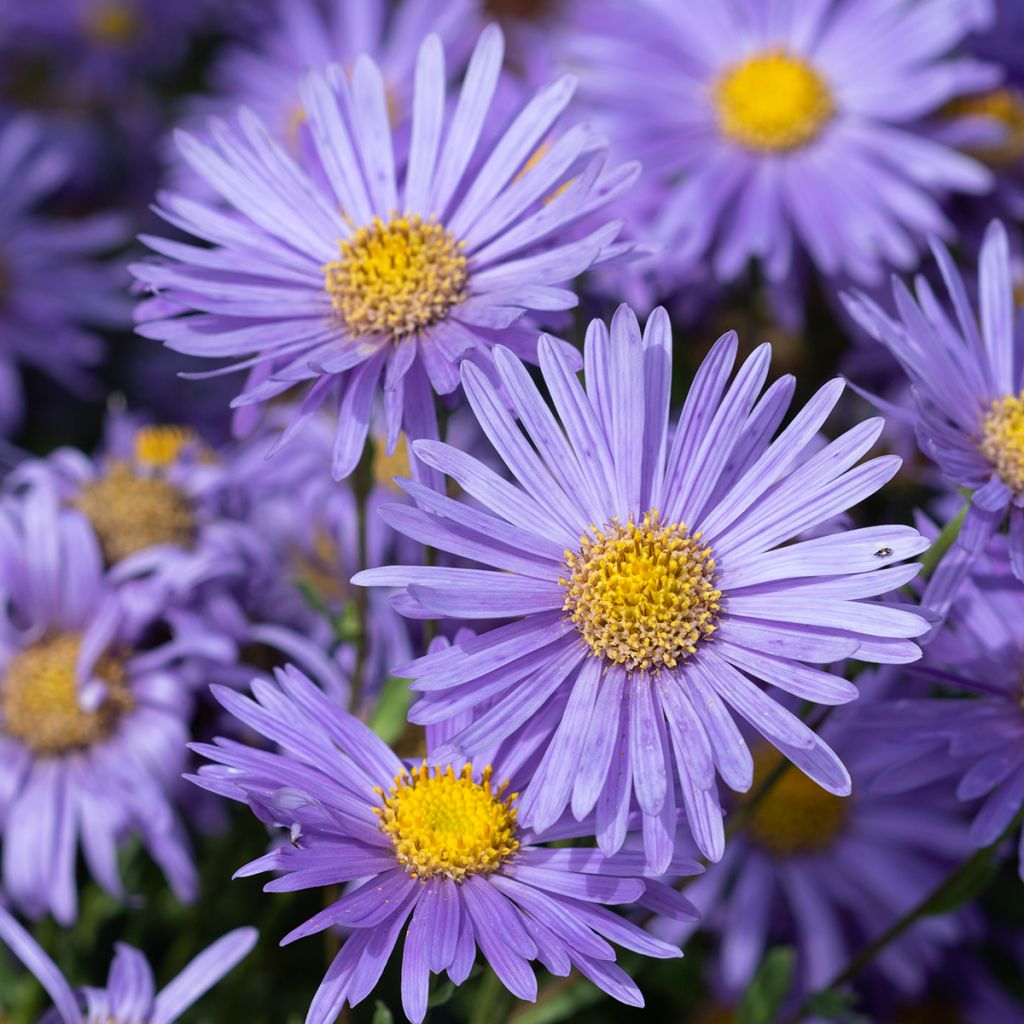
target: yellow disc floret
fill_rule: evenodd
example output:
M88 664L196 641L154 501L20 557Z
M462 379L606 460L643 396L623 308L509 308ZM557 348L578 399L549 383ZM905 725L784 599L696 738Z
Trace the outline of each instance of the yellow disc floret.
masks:
M1019 396L1009 396L993 401L990 410L982 419L980 448L981 452L992 465L997 475L1015 495L1024 495L1024 392Z
M592 525L590 534L581 536L579 552L565 551L568 576L558 581L567 590L564 607L595 655L602 656L631 670L656 671L673 667L694 653L699 642L714 631L721 593L714 585L715 567L710 548L701 544L701 532L690 534L684 523L660 526L658 510L651 510L638 525L632 519L624 525L615 520L603 530Z
M385 438L379 438L375 441L372 460L372 472L374 483L395 493L405 495L404 490L395 482L395 478L409 478L411 474L411 465L408 441L406 436L403 432L399 437L393 452L388 455Z
M823 789L795 767L789 766L752 811L747 827L748 834L753 841L776 856L783 857L820 851L830 846L841 833L846 824L849 806L848 801ZM755 754L755 785L750 792L756 792L758 784L764 781L781 762L781 755L773 750L761 750Z
M100 1L86 10L84 17L84 27L86 35L96 43L116 47L125 46L134 42L141 34L143 23L139 12L133 3L116 0Z
M805 146L816 138L835 113L835 103L827 82L810 63L782 50L772 50L751 57L725 71L714 84L714 98L719 128L724 136L750 149L765 152L783 152Z
M450 309L465 297L468 275L464 246L442 225L434 220L424 221L418 216L394 216L386 223L377 217L371 226L362 227L340 243L341 257L325 266L325 285L335 312L352 336L382 336L398 340L443 319Z
M101 656L92 673L107 684L106 696L98 708L88 711L81 707L75 669L81 641L77 634L59 633L48 637L18 653L9 664L0 685L1 731L21 741L34 752L41 755L54 755L88 747L107 736L121 716L133 706L132 696L126 684L122 661L110 655Z
M96 532L108 564L113 564L130 555L158 544L172 544L183 547L191 547L196 529L191 504L185 494L171 482L159 476L141 474L125 463L114 463L105 474L84 488L75 503L91 522Z
M134 443L134 458L137 463L156 468L165 469L175 463L186 449L198 445L198 436L192 428L178 425L149 425L139 428L135 436Z
M413 877L427 879L441 874L459 882L468 875L492 873L518 849L515 801L518 794L505 795L508 782L494 789L491 783L492 769L487 765L478 781L474 780L471 764L467 764L458 775L450 765L444 768L431 768L424 764L398 776L387 795L378 787L379 794L384 798L382 807L376 809L381 829L390 836L399 861Z

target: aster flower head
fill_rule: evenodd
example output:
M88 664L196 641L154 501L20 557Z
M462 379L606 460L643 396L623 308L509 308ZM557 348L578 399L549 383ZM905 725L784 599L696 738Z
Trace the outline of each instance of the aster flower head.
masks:
M234 446L219 451L206 444L195 430L183 425L143 423L128 415L116 414L108 418L103 452L93 458L75 448L60 448L45 459L25 460L9 476L4 489L15 494L41 488L57 492L62 502L84 516L96 536L104 561L117 581L143 578L154 584L152 591L183 603L209 581L265 576L267 557L254 530L242 518L248 511L241 496L239 457Z
M893 283L896 315L891 317L865 295L847 296L850 314L897 359L913 385L919 443L926 454L936 462L950 483L971 491L970 508L958 540L963 551L977 554L1004 520L1009 517L1009 559L1017 578L1024 581L1024 334L1015 302L1010 250L1003 224L994 221L987 231L979 259L977 311L972 307L964 281L945 248L937 242L932 246L948 295L948 306L944 306L925 279L916 280L914 295L898 280ZM948 608L949 592L942 596L941 605Z
M116 853L134 834L159 864L179 899L193 898L197 882L185 836L168 795L184 768L195 673L203 667L189 652L209 647L196 627L155 647L145 639L160 623L141 622L104 574L99 546L83 518L60 505L51 489L39 488L18 500L7 498L0 505L0 867L3 890L17 907L35 918L49 911L64 925L74 921L77 911L76 862L78 845L95 880L116 897L124 897Z
M261 403L297 386L305 389L301 411L285 438L326 401L338 407L338 426L333 456L333 475L344 478L359 461L376 397L381 396L389 451L403 429L413 437L437 436L432 390L445 395L458 387L458 365L464 358L485 360L497 339L528 356L535 353L536 333L519 323L529 311L567 310L578 301L564 285L600 259L615 254L619 223L606 223L581 237L570 229L628 186L637 173L635 165L604 172L604 146L586 127L555 128L573 93L572 78L558 80L527 103L484 157L477 151L488 123L503 58L503 35L493 26L484 31L471 57L458 101L447 109L443 46L433 34L422 43L416 65L411 134L407 159L397 159L381 70L368 56L357 58L351 80L340 66L305 79L301 93L315 152L303 167L294 162L252 113L243 109L235 126L213 121L211 145L182 134L179 144L186 161L224 198L231 210L172 194L161 197L161 212L172 224L211 244L206 249L152 237L146 241L166 259L133 268L140 281L161 296L155 305L140 308L141 332L187 354L239 360L235 366L252 368L238 405Z
M974 847L991 845L1009 828L1024 806L1024 624L1021 620L1021 584L1009 567L1007 538L998 534L974 561L953 602L947 622L928 645L925 658L913 673L941 686L946 695L887 701L872 709L870 722L889 766L875 785L882 792L905 792L941 779L956 783L957 797L978 807L968 837ZM1020 839L1019 872L1024 880L1024 832Z
M717 937L718 972L723 990L731 997L741 996L752 981L767 949L775 943L793 944L798 955L795 989L803 993L821 990L846 966L852 954L925 898L969 852L962 816L949 794L933 786L911 796L875 793L869 784L879 769L878 747L856 730L860 706L836 714L821 730L849 767L855 786L849 798L838 797L814 785L807 777L789 767L754 807L743 829L737 832L722 860L689 885L686 892L702 910L702 927ZM963 921L955 917L928 917L886 949L873 961L888 994L906 997L920 994L943 952L964 937ZM755 748L756 777L762 782L780 761L776 753L762 744ZM669 920L653 926L661 937L681 942L693 928Z
M423 694L410 715L421 724L446 721L465 708L490 706L451 746L465 754L527 732L543 745L543 757L519 804L524 822L541 831L570 806L578 820L596 810L597 841L607 853L619 847L634 793L652 865L668 863L678 790L700 850L718 860L725 844L715 773L738 791L751 786L752 757L731 716L736 712L816 782L834 794L849 792L849 775L825 742L766 692L762 683L819 703L838 704L855 698L857 689L839 676L812 666L853 656L868 662L914 661L926 623L913 609L866 600L906 583L919 567L897 564L928 545L913 528L881 525L786 543L827 523L882 486L897 470L900 460L886 456L856 465L877 440L882 421L867 421L811 454L807 452L842 391L841 381L830 382L772 439L792 399L794 380L785 376L761 394L769 370L770 346L758 347L729 382L738 349L734 333L720 338L696 375L677 426L669 428L672 328L663 309L653 312L642 334L632 311L621 306L609 329L594 320L586 336L584 389L561 350L541 337L540 366L555 415L515 355L499 347L495 367L511 409L478 367L463 366L463 385L483 430L515 481L508 482L474 458L437 441L415 442L416 457L452 477L480 508L411 482L403 484L419 506L382 509L392 526L437 549L481 563L485 568L387 566L358 574L355 583L403 587L397 606L410 616L516 620L394 670Z
M572 822L542 838L518 821L517 797L499 764L436 760L430 735L425 761L404 763L367 727L333 703L299 671L291 667L277 673L277 685L255 680L252 699L222 688L215 695L241 722L279 746L272 754L226 740L195 748L215 764L203 766L193 781L228 798L246 801L266 822L288 830L291 840L238 871L241 876L272 870L281 875L265 887L270 892L352 883L346 894L284 938L285 943L339 925L351 931L311 1004L307 1024L327 1024L371 992L403 930L402 1006L409 1019L417 1023L426 1015L429 974L446 972L457 986L467 980L478 948L506 987L521 999L534 1000L538 987L529 963L536 959L555 975L566 976L573 967L618 1000L642 1006L640 991L616 963L612 942L654 958L679 956L678 949L653 938L603 905L633 903L679 916L690 916L690 905L664 883L646 877L642 854L628 852L609 858L594 848L543 847L543 840L575 837L583 831ZM693 873L699 866L679 856L668 867L675 873Z
M42 1024L172 1024L218 981L235 967L253 948L258 936L254 928L240 928L223 936L197 957L160 992L156 992L152 969L141 952L124 944L118 945L107 983L103 989L88 987L76 992L53 961L26 930L0 905L0 939L38 979L53 1001L53 1009L41 1018Z
M127 325L130 308L120 294L122 269L101 262L98 258L127 239L126 224L116 215L97 214L73 222L47 218L36 208L64 185L72 169L68 156L33 118L24 116L11 120L0 119L0 430L6 431L21 419L22 393L19 372L22 367L34 367L75 391L88 386L88 370L100 361L104 345L94 329Z
M700 5L613 0L585 10L567 44L582 78L581 91L616 143L639 159L655 188L669 186L654 229L674 258L712 264L719 280L733 281L754 258L773 282L789 278L796 254L806 251L822 275L875 283L887 266L913 267L926 234L952 232L939 202L949 191L982 192L991 187L991 176L980 164L932 138L920 123L956 94L995 85L999 71L969 59L948 57L972 24L956 5L940 0L911 3L853 0L766 5L757 0Z
M254 45L238 45L227 49L213 66L211 94L197 99L196 112L231 114L240 106L251 108L276 138L295 150L301 128L309 118L300 95L300 82L310 70L325 72L335 62L350 70L359 56L366 53L376 61L385 84L388 110L392 122L409 121L415 66L421 41L432 32L437 34L456 64L468 54L476 34L472 0L405 0L393 6L385 0L365 0L357 5L343 0L281 0L272 6L273 16Z

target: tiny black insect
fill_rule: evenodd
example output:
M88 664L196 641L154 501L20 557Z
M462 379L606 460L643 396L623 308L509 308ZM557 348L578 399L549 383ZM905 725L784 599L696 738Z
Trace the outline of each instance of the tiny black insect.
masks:
M882 547L875 552L875 557L881 558L890 557L893 553L893 549L890 547Z

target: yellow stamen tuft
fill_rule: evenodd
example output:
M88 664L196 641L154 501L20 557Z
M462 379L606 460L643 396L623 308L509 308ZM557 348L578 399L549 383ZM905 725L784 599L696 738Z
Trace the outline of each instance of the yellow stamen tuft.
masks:
M188 427L177 425L149 425L139 428L134 438L134 457L136 462L157 468L165 469L176 462L186 448L198 445L198 437L195 431Z
M723 73L713 87L720 132L728 138L750 149L765 152L784 152L805 146L817 137L835 114L835 102L827 82L811 64L782 50L773 50L752 56Z
M1001 167L1011 165L1024 158L1024 93L1013 87L1001 87L985 93L957 98L945 107L945 113L951 117L982 117L996 121L1005 131L1005 137L999 142L971 147L972 154L992 166Z
M106 737L122 715L133 707L132 696L126 685L122 660L109 655L101 656L93 673L108 684L108 692L103 703L96 710L88 711L80 707L75 666L82 640L77 634L61 633L46 638L14 656L0 685L1 731L19 740L36 754L55 755L90 746Z
M431 768L424 764L397 777L388 794L378 788L384 806L375 809L381 829L391 837L398 859L414 878L428 878L442 874L458 882L470 875L492 873L518 849L515 801L518 794L504 795L508 782L494 789L491 783L492 767L486 766L478 782L473 780L472 767L468 763L457 776L452 767Z
M158 544L172 544L188 548L193 544L196 529L190 501L178 488L161 477L137 474L125 463L114 463L106 474L85 487L75 503L91 522L96 532L108 564L113 564L130 555Z
M1024 494L1024 390L1019 396L1009 396L994 400L990 410L982 419L980 449L982 454L992 465L997 475L1015 495Z
M848 800L825 791L797 768L789 766L751 813L747 828L748 834L753 841L776 856L785 857L824 850L834 842L846 825L849 807ZM756 751L753 793L780 763L782 756L771 748Z
M376 484L399 494L405 493L401 487L395 482L395 478L409 478L411 474L410 454L407 439L404 433L400 435L393 453L387 454L386 441L382 438L378 438L374 446L372 465L372 474Z
M646 513L641 524L612 522L605 532L592 525L590 535L581 536L579 553L565 552L569 576L558 581L567 591L564 607L595 655L602 656L631 670L656 671L672 667L695 652L699 642L714 632L721 594L714 586L715 563L709 547L700 545L701 533L690 534L684 523L659 526L657 509Z
M393 216L388 223L376 217L371 226L360 227L349 239L340 242L341 258L325 266L325 286L336 314L353 336L377 335L399 340L444 318L450 309L465 298L468 275L464 247L444 226L434 220L424 221L418 216Z
M86 35L97 43L114 46L122 46L130 44L141 35L143 25L140 14L133 3L114 0L107 2L99 2L90 7L85 14L84 27Z

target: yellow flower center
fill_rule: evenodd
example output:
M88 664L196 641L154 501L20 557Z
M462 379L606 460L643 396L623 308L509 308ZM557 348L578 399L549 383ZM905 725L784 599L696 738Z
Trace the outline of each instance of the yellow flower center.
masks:
M444 318L450 309L465 298L468 277L464 246L442 225L434 220L424 221L418 216L392 216L388 223L376 217L372 225L359 228L349 239L340 242L341 259L325 265L325 285L336 314L353 336L373 335L399 339L431 325Z
M137 474L128 464L116 463L104 475L84 488L75 503L93 525L108 564L113 564L130 555L159 544L172 544L187 548L193 544L196 529L190 501L178 488L161 477Z
M291 552L291 567L294 578L330 607L341 607L354 593L347 581L352 572L346 572L341 550L333 535L322 525L316 525L312 532L312 543L306 547L296 545Z
M715 631L721 593L714 585L715 567L710 548L701 544L701 532L690 534L684 523L660 526L657 510L651 510L638 525L631 520L624 525L614 520L604 532L593 525L590 534L581 536L579 553L565 552L569 576L558 581L567 590L564 607L595 655L603 656L629 670L657 671L673 667L696 651L698 643Z
M156 468L165 469L174 464L186 449L198 445L198 436L192 428L178 425L149 425L140 428L135 435L134 444L134 458L137 463Z
M93 672L109 685L103 704L94 710L84 710L80 704L75 670L81 639L77 634L60 633L48 637L14 656L0 685L0 703L3 731L19 740L38 755L54 755L90 746L108 735L122 715L133 707L132 696L126 684L122 659L103 654Z
M820 851L829 847L841 833L847 821L848 801L821 788L798 769L790 765L753 810L747 826L748 834L753 841L776 856L783 857ZM754 784L750 792L756 792L759 784L780 764L782 757L774 750L763 749L755 753Z
M399 436L394 452L388 455L385 439L377 438L374 446L372 462L372 473L375 483L398 494L404 494L403 489L395 482L395 478L409 478L411 474L411 465L407 439L404 433Z
M515 801L518 794L505 795L508 782L494 789L491 783L492 768L487 765L479 782L473 780L471 765L467 764L457 776L450 765L445 768L429 768L425 762L419 767L397 776L388 794L378 787L377 792L384 797L383 807L375 808L381 829L390 836L398 859L414 878L428 878L442 874L458 882L469 875L492 873L518 849Z
M142 21L139 13L133 4L113 0L94 4L85 14L84 29L87 36L98 43L113 46L122 46L132 43L141 35Z
M1005 137L999 142L971 147L974 155L993 166L1008 166L1024 158L1024 95L1020 90L1010 87L1001 87L985 93L958 98L947 105L944 112L951 117L984 117L998 122L1005 130Z
M1024 494L1024 391L1019 397L1009 396L994 400L990 410L982 419L980 451L992 465L998 477L1017 495Z
M751 57L725 71L714 85L714 95L719 127L724 136L750 149L765 152L783 152L805 146L816 138L835 113L835 102L826 80L807 62L782 50L772 50Z

